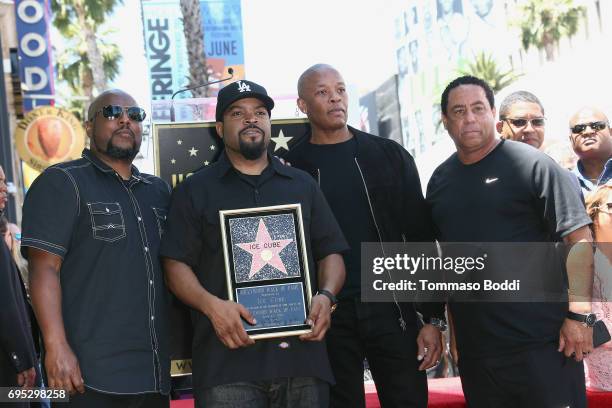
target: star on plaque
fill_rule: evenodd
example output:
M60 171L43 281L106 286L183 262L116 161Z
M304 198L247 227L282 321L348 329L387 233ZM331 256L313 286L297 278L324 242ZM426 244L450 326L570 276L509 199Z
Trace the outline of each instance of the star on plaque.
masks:
M204 161L204 165L207 166L211 163L208 161Z
M195 149L195 147L193 147L189 150L188 151L190 155L190 157L193 156L197 156L198 149Z
M276 137L271 137L271 139L275 144L274 152L275 152L279 149L282 148L288 151L289 150L288 143L293 137L292 136L288 137L284 137L283 130L281 129L278 136Z
M178 139L180 140L177 140L177 144L180 145L182 145L182 140Z
M173 158L170 160L171 164L175 164L176 162L177 161Z
M289 244L294 240L291 239L272 240L267 228L262 219L260 218L256 237L254 242L236 244L242 249L248 252L252 255L252 261L248 278L251 278L266 265L270 265L286 275L287 273L285 266L279 256L280 252Z
M211 151L214 151L216 149L215 145L211 145L210 148Z

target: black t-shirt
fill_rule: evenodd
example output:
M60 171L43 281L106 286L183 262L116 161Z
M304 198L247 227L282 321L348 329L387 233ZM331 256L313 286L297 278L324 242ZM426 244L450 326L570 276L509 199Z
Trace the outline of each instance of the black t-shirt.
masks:
M368 203L363 181L355 161L357 146L355 138L352 138L343 143L319 145L310 143L305 144L302 156L318 169L317 176L319 184L346 238L351 249L344 254L344 260L347 274L344 286L338 298L360 297L361 289L360 267L361 261L361 242L375 242L379 240Z
M429 182L427 196L439 240L445 242L554 242L591 222L585 211L580 198L568 174L549 157L535 149L518 142L501 141L491 153L477 163L464 166L455 153L436 169ZM450 307L454 317L458 345L462 358L482 357L513 352L558 340L559 332L567 310L567 303L452 303Z
M173 193L167 222L160 251L161 256L172 258L191 266L201 285L212 294L226 300L228 295L220 225L219 210L225 210L300 203L301 206L312 290L318 289L315 263L328 255L345 251L348 247L340 229L323 195L312 178L303 171L282 165L277 159L270 158L271 162L259 177L240 174L233 167L223 152L217 162L197 172L178 186ZM331 383L333 379L324 341L318 342L302 341L295 337L264 340L257 340L253 346L232 350L223 345L216 335L209 318L193 309L191 314L194 327L193 352L193 381L196 388L204 388L244 381L263 380L284 377L316 377Z

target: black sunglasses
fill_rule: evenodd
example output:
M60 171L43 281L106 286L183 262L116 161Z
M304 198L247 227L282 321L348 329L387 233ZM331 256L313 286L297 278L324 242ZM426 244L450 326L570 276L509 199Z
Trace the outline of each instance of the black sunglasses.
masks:
M517 118L505 118L507 119L503 119L508 122L513 126L518 128L522 128L524 127L529 123L531 123L532 127L543 127L545 124L545 118L535 118L531 119Z
M134 106L130 107L124 107L117 105L106 105L100 110L96 112L96 115L101 112L103 117L109 120L116 120L126 111L128 118L136 122L142 122L146 118L146 114L145 110L139 107Z
M580 134L585 131L587 127L589 127L594 131L600 131L604 129L609 125L606 121L596 121L598 122L594 122L574 125L574 126L569 129L575 134Z

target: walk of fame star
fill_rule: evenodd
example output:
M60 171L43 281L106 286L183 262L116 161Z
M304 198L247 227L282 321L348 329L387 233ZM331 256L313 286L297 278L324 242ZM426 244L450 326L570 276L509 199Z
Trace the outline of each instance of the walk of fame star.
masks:
M248 252L252 255L252 261L250 271L248 277L250 279L266 265L270 265L287 275L285 266L279 256L280 252L294 240L291 239L272 240L267 228L262 219L260 218L256 237L254 242L244 243L237 244L240 248Z

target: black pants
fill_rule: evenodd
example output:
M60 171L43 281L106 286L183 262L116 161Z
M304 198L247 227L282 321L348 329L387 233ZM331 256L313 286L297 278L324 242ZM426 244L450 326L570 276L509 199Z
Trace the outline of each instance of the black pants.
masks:
M415 322L415 312L410 306L405 310L404 317L409 323L406 332L401 331L398 321L399 314L394 303L361 303L359 299L340 300L337 310L333 313L331 327L326 336L330 362L336 379L336 385L331 388L331 407L365 407L365 399L363 381L363 359L367 358L376 386L379 399L382 407L427 407L427 382L425 372L418 369L416 337L418 333Z
M75 408L103 408L107 407L114 408L168 408L170 404L168 395L163 395L159 393L151 393L130 395L122 394L111 394L99 392L86 388L84 394L76 394L70 397L69 403L53 403L51 407L58 408L66 407Z
M587 407L584 371L584 365L566 357L556 349L556 344L550 344L538 348L499 357L479 359L469 359L459 358L459 368L464 394L470 408L556 408L560 407L583 408Z

